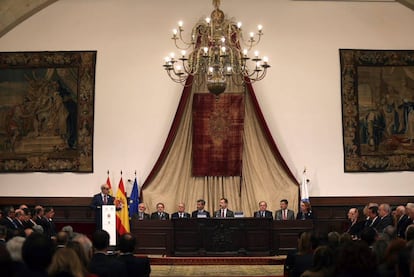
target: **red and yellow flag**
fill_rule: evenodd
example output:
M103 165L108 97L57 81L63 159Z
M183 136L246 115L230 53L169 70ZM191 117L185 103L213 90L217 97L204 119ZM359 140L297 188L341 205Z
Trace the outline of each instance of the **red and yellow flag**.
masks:
M109 192L107 193L111 196L113 196L113 193L111 184L109 176L108 175L106 182L106 183L109 187Z
M116 196L115 204L117 209L116 216L116 228L119 235L122 235L130 231L129 217L128 210L128 206L126 194L124 186L122 176L119 183L119 185Z

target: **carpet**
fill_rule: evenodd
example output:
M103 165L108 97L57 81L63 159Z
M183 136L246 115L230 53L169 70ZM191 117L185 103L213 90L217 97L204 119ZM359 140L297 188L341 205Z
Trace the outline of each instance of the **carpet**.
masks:
M162 277L166 276L181 277L191 276L193 277L210 276L231 277L235 276L246 277L255 277L260 276L275 277L279 277L283 276L283 265L201 265L196 266L192 265L151 265L151 277Z

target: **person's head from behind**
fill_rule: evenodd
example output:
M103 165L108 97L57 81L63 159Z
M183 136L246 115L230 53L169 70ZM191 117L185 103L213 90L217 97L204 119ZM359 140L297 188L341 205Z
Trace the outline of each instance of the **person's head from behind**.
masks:
M93 234L92 241L93 247L98 251L106 251L109 246L110 238L109 234L107 231L103 230L98 230Z
M361 240L365 242L370 246L374 243L377 238L377 233L375 229L371 227L366 227L361 231L360 236Z
M330 247L326 246L318 246L314 252L313 263L313 268L311 268L315 271L318 271L324 268L330 268L334 266L334 252Z
M51 261L53 254L53 249L54 249L52 241L48 238L42 234L35 232L28 236L23 244L22 249L22 254L23 260L30 270L41 271L46 270Z
M85 256L87 260L88 263L93 254L93 245L91 241L86 235L82 234L78 234L73 238L72 242L77 242L81 245ZM80 257L82 258L81 254Z
M59 248L53 256L51 263L48 269L49 276L62 276L83 277L85 272L80 259L74 250L69 248Z
M313 236L311 232L304 232L302 233L301 233L299 238L298 241L298 252L299 254L303 254L310 253L312 250L313 243L312 238L313 240L312 236Z
M13 261L19 262L23 262L22 255L22 249L25 239L24 237L19 236L15 236L6 243L6 247L9 252L11 257Z
M136 245L136 238L130 233L124 233L120 238L119 244L118 247L120 252L123 253L133 253Z

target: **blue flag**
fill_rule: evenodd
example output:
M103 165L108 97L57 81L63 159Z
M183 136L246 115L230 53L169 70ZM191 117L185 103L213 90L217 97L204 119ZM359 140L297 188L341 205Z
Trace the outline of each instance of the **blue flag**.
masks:
M139 192L138 188L137 179L135 178L129 201L129 217L131 218L136 214L138 214L139 196Z

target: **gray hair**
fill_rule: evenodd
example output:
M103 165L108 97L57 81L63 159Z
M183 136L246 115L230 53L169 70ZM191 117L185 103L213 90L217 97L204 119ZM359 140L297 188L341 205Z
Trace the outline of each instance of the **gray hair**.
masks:
M25 240L25 238L24 237L16 236L12 238L6 243L6 248L8 251L13 261L20 262L22 262L23 261L22 256L22 247Z

